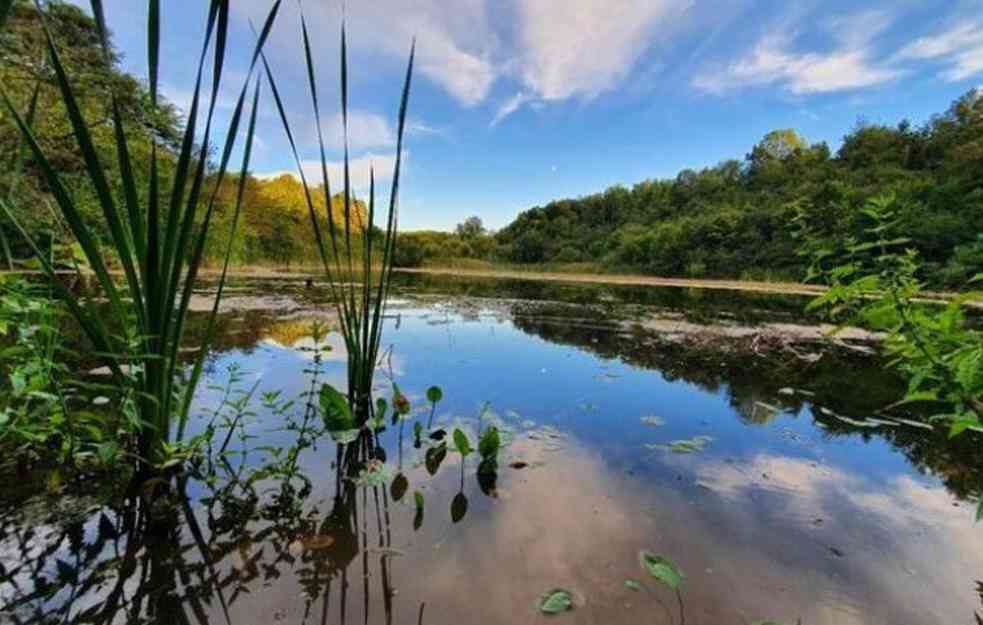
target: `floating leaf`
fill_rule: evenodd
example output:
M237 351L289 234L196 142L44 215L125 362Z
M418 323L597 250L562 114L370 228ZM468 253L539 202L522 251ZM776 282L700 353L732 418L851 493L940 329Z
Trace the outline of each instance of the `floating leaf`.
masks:
M432 403L436 403L442 400L443 394L441 388L437 386L432 386L427 390L426 395L427 399Z
M468 456L473 450L466 434L461 430L456 428L453 433L453 439L456 449L463 456Z
M446 436L446 430L442 429L439 429L434 431L429 434L429 439L437 441L442 441Z
M660 581L673 590L677 590L681 587L684 577L682 571L672 562L666 558L646 551L639 552L639 559L642 566L651 576Z
M570 592L562 589L553 589L544 594L540 599L538 607L540 611L546 614L557 614L572 610L573 606L572 596Z
M447 448L445 443L441 443L439 446L429 448L425 455L425 466L427 471L431 476L436 474L447 454Z
M463 492L459 492L452 500L451 509L451 518L453 523L457 523L463 519L467 512L468 506L468 500Z
M640 592L644 590L644 588L641 583L633 579L625 580L624 585L628 588L632 590Z
M400 501L407 491L409 484L408 480L404 474L400 473L393 479L390 490L391 495L394 501Z
M501 446L501 440L498 429L493 426L486 429L482 434L479 440L478 447L479 453L484 460L490 460L496 457Z
M418 530L422 525L424 517L424 497L421 492L417 490L414 492L415 512L413 527L414 531Z
M654 426L660 426L665 425L666 421L662 418L657 416L645 416L640 419L642 423L647 425Z

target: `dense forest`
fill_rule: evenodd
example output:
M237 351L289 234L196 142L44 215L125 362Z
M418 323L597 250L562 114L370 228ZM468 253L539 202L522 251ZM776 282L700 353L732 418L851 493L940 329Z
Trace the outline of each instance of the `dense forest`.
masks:
M156 139L162 188L172 174L185 124L180 111L166 100L153 109L146 85L120 69L118 54L107 59L100 46L95 21L76 6L57 1L44 4L48 25L79 99L81 112L92 129L93 142L114 192L122 197L121 177L117 167L116 145L106 88L116 92L127 134L136 188L147 190L152 139ZM109 245L99 201L86 174L85 161L76 144L53 70L47 59L44 35L33 2L18 0L0 40L0 82L15 108L31 123L32 129L90 228L102 235L101 244ZM234 244L232 260L237 264L314 265L318 259L302 183L288 174L266 180L250 176L245 187L243 211ZM80 259L69 231L50 196L41 172L28 154L20 133L6 109L0 106L0 152L6 160L0 168L0 196L16 220L43 249L50 250L63 266ZM237 179L228 174L218 190L213 163L207 163L203 197L211 199L213 189L216 204L215 221L206 250L206 262L218 262L230 234ZM0 261L4 267L34 266L27 240L0 210ZM359 201L350 212L353 227L358 233L366 209ZM332 213L336 223L344 223L343 200L337 194L332 200ZM325 197L317 188L311 196L317 208L324 211Z
M592 263L597 266L671 276L802 279L809 260L799 254L806 242L813 248L857 237L865 225L864 204L874 196L892 194L901 208L898 227L922 255L924 279L936 286L957 287L983 269L983 91L973 90L919 128L906 120L894 126L860 123L847 135L835 155L825 143L810 144L792 129L776 130L764 137L743 160L730 160L699 171L684 170L673 179L643 181L630 188L615 186L595 195L557 201L522 212L515 221L494 235L466 231L454 235L427 232L404 235L399 261L405 264L446 261L446 255L456 255L517 263Z

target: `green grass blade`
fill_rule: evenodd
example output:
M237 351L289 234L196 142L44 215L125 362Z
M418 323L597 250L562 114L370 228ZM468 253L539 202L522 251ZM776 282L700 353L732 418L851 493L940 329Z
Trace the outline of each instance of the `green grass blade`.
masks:
M80 151L85 162L88 175L96 192L118 256L126 275L131 298L136 302L143 302L140 281L135 271L132 245L118 213L108 181L100 162L87 125L83 117L66 72L43 14L38 3L42 28L45 35L50 60L55 71L56 80Z
M397 215L398 195L406 120L415 56L415 39L411 47L404 83L398 117L397 138L397 149L386 229L383 256L380 272L380 278L373 317L373 324L370 351L374 354L378 352L381 336L381 323L391 282L393 259L397 236Z
M152 107L156 108L158 100L159 62L160 38L160 5L159 0L149 0L148 7L148 52L149 86Z
M219 307L227 276L235 237L239 222L246 183L248 176L260 96L261 80L257 80L252 102L252 108L247 133L242 166L238 181L236 200L229 238L225 253L222 271L206 331L187 386L179 413L179 422L177 434L178 441L182 438L189 414L194 392L202 372L205 358L209 352L214 336Z
M177 354L182 336L188 307L195 284L215 206L216 199L224 181L229 161L237 139L240 120L248 90L249 83L255 71L255 67L277 16L281 2L277 0L271 8L263 29L256 43L246 80L239 95L228 130L220 164L216 174L216 183L209 200L205 215L190 257L187 262L187 271L183 286L181 298L174 312L174 320L167 335L170 348L167 384L171 385L176 371ZM169 403L172 395L167 392L165 398ZM185 248L181 248L181 252L185 252Z

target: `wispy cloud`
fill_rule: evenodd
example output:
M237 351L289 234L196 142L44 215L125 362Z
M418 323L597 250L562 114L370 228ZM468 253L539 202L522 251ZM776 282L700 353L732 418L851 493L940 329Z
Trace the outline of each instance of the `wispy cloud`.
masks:
M517 6L519 25L515 71L531 93L545 101L560 100L574 96L592 97L615 87L626 78L656 38L660 26L667 27L690 6L689 2L683 3L666 0L620 0L614 4L606 0L519 0Z
M953 82L962 80L983 72L983 21L978 20L973 22L960 23L948 29L933 35L922 37L901 49L897 55L897 59L915 59L919 60L936 59L943 61L947 68L942 74L943 78Z
M888 82L902 75L903 71L893 64L877 61L868 41L859 36L859 31L841 34L839 46L825 52L803 52L792 50L793 37L783 33L769 33L761 39L747 55L721 69L701 73L693 78L692 85L700 90L717 94L743 87L775 84L794 94L826 93L868 87ZM869 32L871 37L878 29Z
M518 110L521 106L530 101L530 96L522 92L518 92L513 96L505 100L499 107L490 124L491 128L495 126L507 117Z

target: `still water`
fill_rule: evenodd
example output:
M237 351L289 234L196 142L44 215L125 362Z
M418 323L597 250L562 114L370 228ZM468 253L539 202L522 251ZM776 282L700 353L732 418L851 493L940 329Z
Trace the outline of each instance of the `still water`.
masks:
M345 388L345 355L320 292L305 290L301 281L242 281L232 284L217 346L198 397L193 435L214 424L213 461L190 468L173 486L147 484L159 497L137 495L108 503L89 493L55 502L21 498L0 516L0 623L366 623L582 623L880 625L977 623L977 579L983 579L983 530L972 522L982 483L978 438L946 439L944 433L886 418L877 411L897 397L900 383L860 346L835 348L793 339L817 323L801 314L802 299L693 291L401 277L388 314L384 342L389 348L376 376L379 395L388 398L394 381L414 405L409 420L380 432L379 477L347 489L338 474L336 444L315 434L319 417L307 404L323 382ZM479 429L493 424L506 435L495 477L477 477L477 459L449 451L437 468L426 462L430 431L462 429L475 443ZM686 576L678 594L658 583L638 564L641 550L671 559ZM574 609L551 617L539 612L537 599L554 588L571 592ZM434 406L425 398L429 386L440 385L444 398Z

